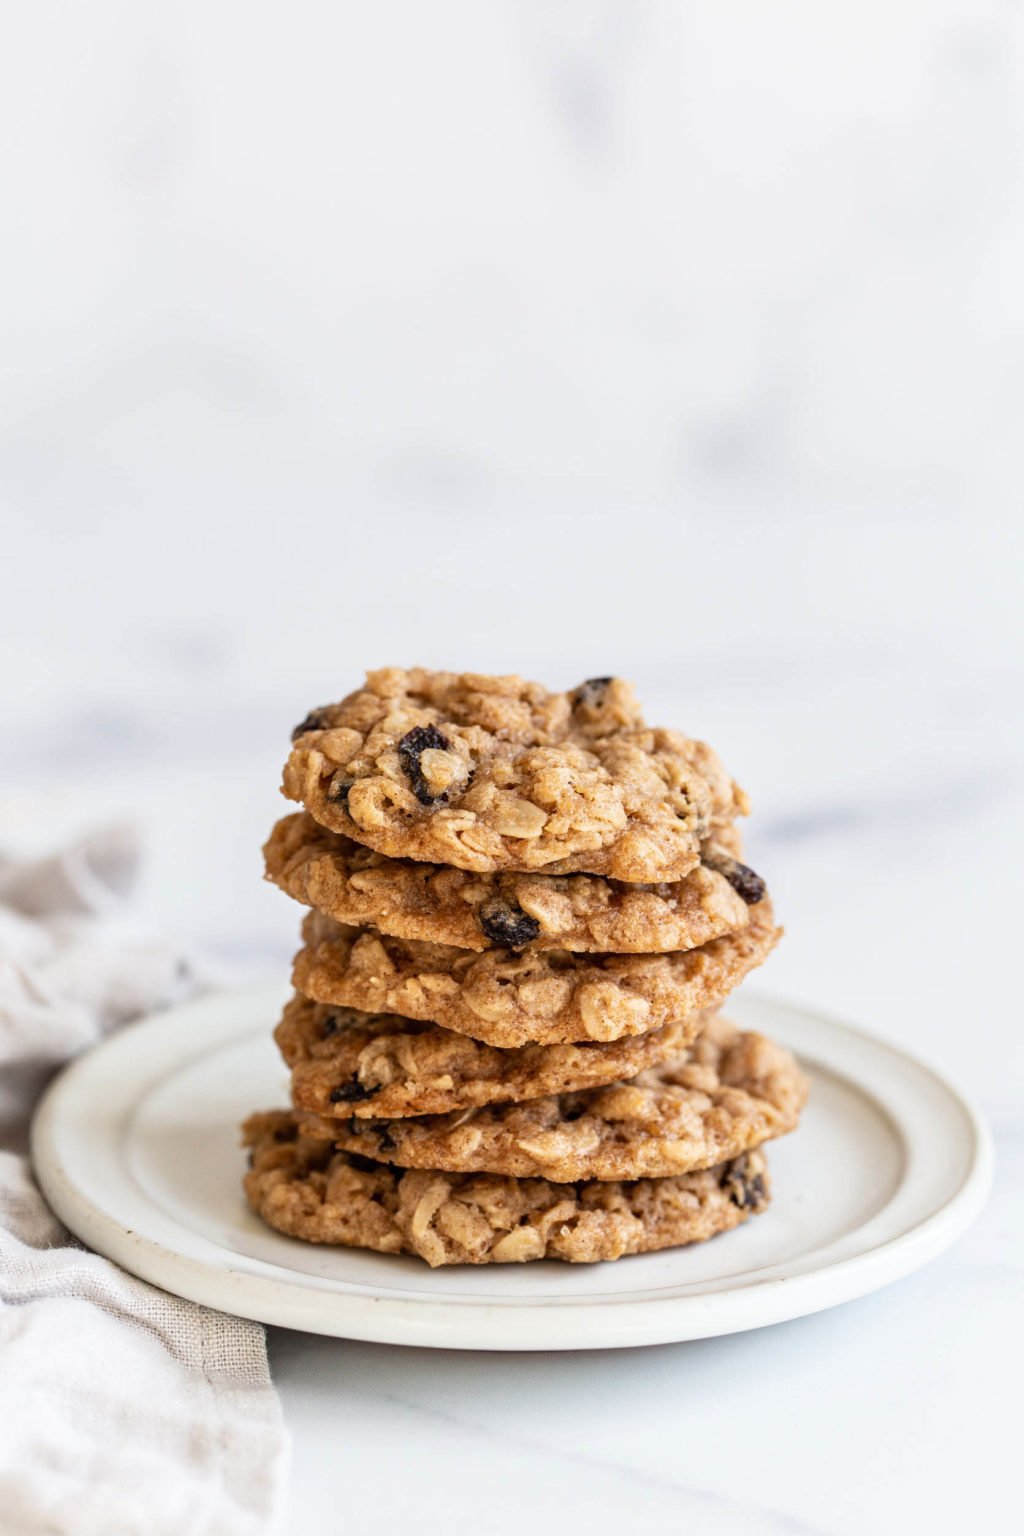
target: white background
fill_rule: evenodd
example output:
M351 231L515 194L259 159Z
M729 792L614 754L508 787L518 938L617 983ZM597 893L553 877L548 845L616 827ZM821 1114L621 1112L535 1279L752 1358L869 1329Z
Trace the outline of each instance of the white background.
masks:
M297 1444L289 1530L414 1521L419 1530L514 1529L567 1515L599 1532L641 1517L722 1533L1011 1530L1018 1491L1024 1077L1016 970L1022 797L1018 572L1024 391L1024 32L1018 6L950 0L764 5L648 0L559 3L59 5L40 0L9 15L0 67L0 507L2 511L0 832L17 847L105 818L139 818L152 850L144 901L153 916L240 973L283 971L296 916L258 877L288 727L375 665L418 663L522 672L558 687L613 670L635 678L652 718L709 738L754 797L750 858L768 876L789 935L758 984L857 1019L929 1056L979 1097L994 1124L1001 1158L994 1201L973 1234L926 1273L833 1314L725 1341L583 1358L443 1357L276 1335L271 1350Z

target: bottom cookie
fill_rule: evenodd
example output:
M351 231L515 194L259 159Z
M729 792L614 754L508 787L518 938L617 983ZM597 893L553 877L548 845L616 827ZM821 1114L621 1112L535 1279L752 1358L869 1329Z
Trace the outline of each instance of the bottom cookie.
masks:
M393 1168L300 1135L294 1115L286 1110L252 1115L243 1126L243 1139L252 1152L244 1189L251 1208L270 1226L289 1236L316 1243L416 1254L430 1265L522 1262L545 1258L585 1263L701 1242L763 1211L769 1202L766 1158L760 1148L701 1172L634 1181L590 1181L568 1184L487 1174L453 1174Z

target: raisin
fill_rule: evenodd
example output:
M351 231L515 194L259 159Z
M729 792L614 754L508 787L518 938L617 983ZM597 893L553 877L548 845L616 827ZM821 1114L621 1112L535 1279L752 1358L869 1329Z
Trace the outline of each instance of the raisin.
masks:
M399 741L397 749L401 767L409 778L411 787L418 800L425 805L432 805L447 798L445 794L435 797L420 770L420 759L425 750L448 750L451 744L434 725L414 727Z
M352 1081L339 1085L330 1091L330 1101L335 1104L340 1103L356 1102L370 1098L379 1091L382 1085L367 1087L354 1078Z
M377 1173L381 1171L381 1163L357 1153L348 1152L344 1154L351 1167L357 1171L368 1173Z
M703 860L704 864L724 877L746 904L753 905L758 903L765 897L766 887L764 880L749 867L728 855L716 851L704 853Z
M536 939L540 931L540 922L517 907L500 900L492 900L481 908L479 915L480 926L485 935L495 944L515 949L523 947Z
M366 1120L361 1121L352 1116L347 1123L350 1134L357 1135L371 1135L375 1140L377 1147L381 1152L394 1151L397 1145L391 1133L391 1128L387 1122L373 1122Z
M331 782L326 792L326 798L329 803L340 806L347 814L349 792L355 782L351 780L343 780L336 777Z
M331 1013L322 1021L321 1028L321 1038L326 1039L330 1038L341 1030L343 1026L343 1021L338 1013Z
M605 690L614 679L610 676L593 678L585 681L574 690L572 697L574 707L578 706L593 707L598 706L602 701Z
M310 711L302 721L292 731L291 738L293 742L306 732L328 728L329 724L328 712L330 706L321 706Z
M723 1185L728 1191L729 1197L738 1208L756 1213L765 1205L767 1197L767 1187L763 1173L759 1171L752 1171L747 1157L741 1156L726 1167Z

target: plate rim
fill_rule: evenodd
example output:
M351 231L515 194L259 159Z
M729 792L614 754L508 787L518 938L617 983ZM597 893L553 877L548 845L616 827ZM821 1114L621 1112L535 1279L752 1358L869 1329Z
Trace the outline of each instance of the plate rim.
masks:
M182 1015L196 1012L229 1015L238 1008L279 1004L286 991L279 984L264 982L208 993L152 1015L104 1039L64 1067L49 1084L37 1106L31 1129L31 1157L43 1194L67 1228L90 1247L151 1284L211 1308L266 1324L321 1335L412 1346L496 1351L561 1350L631 1347L719 1336L810 1315L877 1290L925 1265L959 1238L979 1215L991 1187L994 1159L991 1132L975 1103L927 1060L884 1038L822 1010L754 989L744 999L897 1057L915 1073L929 1076L963 1115L971 1143L962 1179L952 1195L914 1225L875 1246L802 1273L765 1278L698 1294L650 1294L523 1303L477 1300L470 1305L450 1299L395 1294L373 1295L314 1289L302 1270L289 1279L239 1273L227 1246L221 1265L187 1254L127 1227L76 1186L56 1143L65 1103L106 1058L137 1055L141 1043L139 1091L151 1081L145 1070L147 1035L164 1035ZM240 1040L254 1031L221 1026L218 1041ZM851 1081L825 1054L817 1057L826 1068ZM187 1043L179 1058L184 1066L195 1052Z

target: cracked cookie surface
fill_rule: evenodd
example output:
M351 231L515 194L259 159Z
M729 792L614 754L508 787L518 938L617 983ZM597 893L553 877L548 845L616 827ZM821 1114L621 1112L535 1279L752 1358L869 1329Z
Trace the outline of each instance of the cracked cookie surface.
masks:
M587 872L635 882L677 881L699 864L701 843L747 810L747 801L710 748L677 732L645 726L631 688L617 678L592 679L569 693L554 693L520 678L388 668L368 673L365 686L340 702L312 710L296 729L281 788L325 826L392 857L417 859L477 872L544 870L553 874Z
M338 1119L438 1114L495 1103L512 1102L602 1085L630 1076L681 1052L697 1035L710 1016L699 1011L648 1033L609 1043L586 1042L499 1049L432 1023L314 1003L296 994L286 1006L274 1037L292 1074L292 1101L297 1110Z
M488 1175L459 1175L420 1170L404 1171L336 1150L328 1143L301 1137L291 1112L274 1111L251 1116L242 1129L252 1161L244 1182L249 1205L267 1224L286 1235L310 1242L418 1255L430 1265L526 1262L546 1258L574 1262L596 1262L703 1241L765 1210L769 1201L766 1159L761 1151L750 1152L715 1168L668 1178L570 1184Z
M658 953L692 948L747 925L750 904L735 888L736 880L703 862L678 881L642 886L584 874L479 873L408 859L392 859L322 826L304 811L280 820L263 848L267 877L294 899L348 925L372 926L390 935L480 951L498 944L517 949L565 949L575 952ZM746 869L732 856L712 844L707 855L728 868Z
M655 1178L693 1171L727 1161L795 1128L806 1099L807 1083L791 1053L758 1033L742 1032L724 1019L713 1019L686 1053L623 1082L588 1090L445 1115L403 1120L302 1119L302 1132L333 1141L339 1148L403 1167L545 1178L555 1181Z
M372 929L355 929L312 911L303 923L304 946L294 960L293 983L299 992L316 1001L431 1021L499 1047L592 1040L608 1041L641 1034L721 1002L772 950L782 930L776 929L768 899L751 908L747 927L695 949L667 955L581 955L562 950L516 952L498 947L481 953L384 935Z

